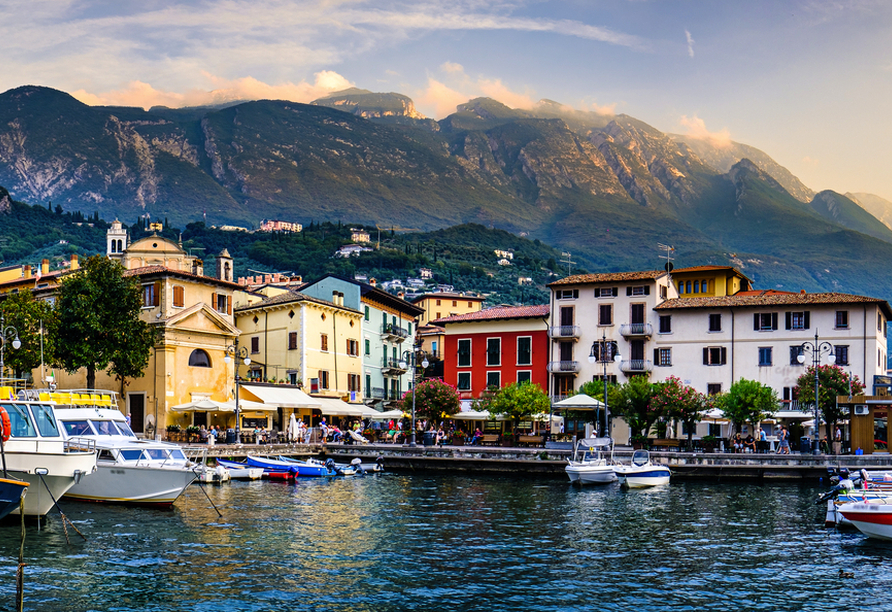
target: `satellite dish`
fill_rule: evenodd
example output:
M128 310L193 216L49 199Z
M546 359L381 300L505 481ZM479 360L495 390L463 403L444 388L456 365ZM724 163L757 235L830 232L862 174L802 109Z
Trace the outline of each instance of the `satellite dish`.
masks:
M667 262L664 266L664 267L667 272L671 272L674 268L674 266L671 262Z

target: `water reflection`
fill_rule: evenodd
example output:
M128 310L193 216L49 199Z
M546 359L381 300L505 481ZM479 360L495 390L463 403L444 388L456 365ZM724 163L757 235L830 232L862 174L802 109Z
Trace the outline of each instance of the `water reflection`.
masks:
M359 611L422 610L667 610L836 610L840 600L838 570L869 574L870 580L855 580L845 594L846 607L877 608L892 584L892 547L866 540L858 534L824 530L822 513L813 504L815 490L807 487L683 483L649 490L625 491L615 486L578 488L561 481L529 481L508 478L387 474L380 477L333 480L300 480L296 483L235 483L206 490L225 515L220 519L198 487L192 487L172 512L66 502L66 511L90 540L66 543L61 521L55 520L39 533L29 528L26 588L29 610L121 610L258 611L299 609ZM17 525L0 527L0 609L11 607L18 550Z

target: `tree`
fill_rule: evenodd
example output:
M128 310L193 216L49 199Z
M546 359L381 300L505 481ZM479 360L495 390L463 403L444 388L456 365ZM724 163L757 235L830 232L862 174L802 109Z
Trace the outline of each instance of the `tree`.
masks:
M11 368L12 372L27 373L40 366L44 355L52 362L56 325L56 317L50 303L42 300L36 300L30 290L26 289L14 294L8 294L0 306L4 316L4 328L14 327L22 346L14 350L10 341L4 349L4 360L6 368ZM40 332L42 322L44 333L42 339Z
M754 426L761 421L769 417L777 410L778 402L776 392L770 387L753 380L741 379L731 385L728 392L716 398L716 406L722 410L725 417L734 424L737 431L739 432L743 423L749 422Z
M623 417L629 425L632 435L633 441L645 438L651 427L661 415L650 403L654 393L654 387L645 376L633 376L629 381L612 389L608 393L610 400L610 406L615 413Z
M411 413L414 399L415 413L416 417L438 420L449 417L459 411L461 407L459 395L455 387L449 385L440 379L428 379L420 382L410 391L406 392L397 404L397 408L406 413Z
M677 419L684 424L687 431L688 448L692 446L693 431L697 422L702 420L704 411L708 409L710 402L707 396L688 385L684 385L680 379L671 375L666 381L655 385L655 391L651 401L651 405L654 411L670 418Z
M96 371L108 368L108 372L120 380L123 387L126 378L141 376L157 338L155 329L140 319L141 301L141 285L136 277L124 277L124 268L118 263L98 255L88 259L80 270L62 279L56 310L58 322L56 357L61 366L70 373L82 368L87 369L87 387L94 388Z
M510 384L500 390L490 403L489 410L492 415L498 415L512 418L516 427L518 420L538 414L549 413L551 408L551 403L549 397L537 383L523 382Z
M587 381L581 385L575 394L583 394L603 402L605 400L604 395L604 386L603 381ZM567 411L567 418L584 419L596 424L601 423L600 415L601 409L590 411ZM613 384L608 384L608 398L610 397L611 389L616 386Z
M837 396L860 395L865 388L857 376L849 377L845 370L835 365L818 366L819 400L819 408L826 427L826 433L828 440L832 439L831 431L838 421L846 417L848 413L840 409L837 404ZM813 366L808 368L797 380L796 387L800 403L812 404L814 400L814 389L815 371ZM819 429L816 423L816 432ZM851 381L851 391L849 386Z

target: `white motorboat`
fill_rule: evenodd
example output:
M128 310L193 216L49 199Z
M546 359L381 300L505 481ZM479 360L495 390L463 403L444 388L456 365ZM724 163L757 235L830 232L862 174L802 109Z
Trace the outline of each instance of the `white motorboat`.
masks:
M643 488L667 484L670 482L671 473L668 467L651 463L648 450L639 449L634 451L630 465L618 464L613 467L622 486L629 488Z
M232 478L232 474L231 471L218 464L215 468L205 467L199 470L199 480L201 483L214 484L221 484L225 482L229 482Z
M885 540L892 540L892 503L888 503L884 500L872 500L868 501L850 502L839 507L838 511L861 532L868 537Z
M892 503L892 474L888 473L878 474L872 474L864 469L852 477L847 468L841 468L837 470L831 470L830 482L834 485L831 489L818 497L817 504L826 503L825 527L844 527L855 528L853 524L840 513L840 509L843 505L855 502L867 502L883 504Z
M617 481L617 476L614 469L613 452L613 439L606 437L600 438L588 438L580 440L576 443L573 457L565 468L571 483L586 484L607 484Z
M47 514L58 500L79 482L85 482L92 476L97 464L97 453L94 446L89 445L72 448L63 436L52 404L39 401L0 400L0 406L8 417L10 434L3 446L3 452L8 478L28 483L28 493L24 498L24 512L26 516L42 516ZM15 508L10 513L20 515L20 508Z
M193 462L178 444L139 439L130 428L120 410L108 406L115 405L112 395L107 391L89 393L100 398L87 400L93 405L77 404L68 407L58 406L56 412L62 433L70 445L90 446L98 450L97 473L72 487L64 494L67 498L89 501L146 505L163 508L170 507L200 474L196 467L204 462ZM199 452L207 452L203 447Z

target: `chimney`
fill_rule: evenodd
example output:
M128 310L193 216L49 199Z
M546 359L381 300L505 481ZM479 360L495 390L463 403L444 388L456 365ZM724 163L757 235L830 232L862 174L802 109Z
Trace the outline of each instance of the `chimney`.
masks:
M803 289L801 289L800 292L801 295L805 295L806 293L807 292Z
M264 284L270 284L273 282L272 279L272 275L268 274L264 275Z
M397 297L401 299L404 299L405 295L405 293L401 291L397 293Z
M42 259L41 264L41 275L45 275L49 274L49 260L47 259Z
M31 278L32 274L32 269L30 265L25 265L23 268L23 278Z
M373 287L375 287L377 286L377 282L375 278L370 278L369 281L369 285Z
M331 302L336 305L338 305L338 292L336 291L332 291L332 297Z
M79 269L79 258L77 254L75 253L76 254L72 254L70 262L70 270L75 270Z

